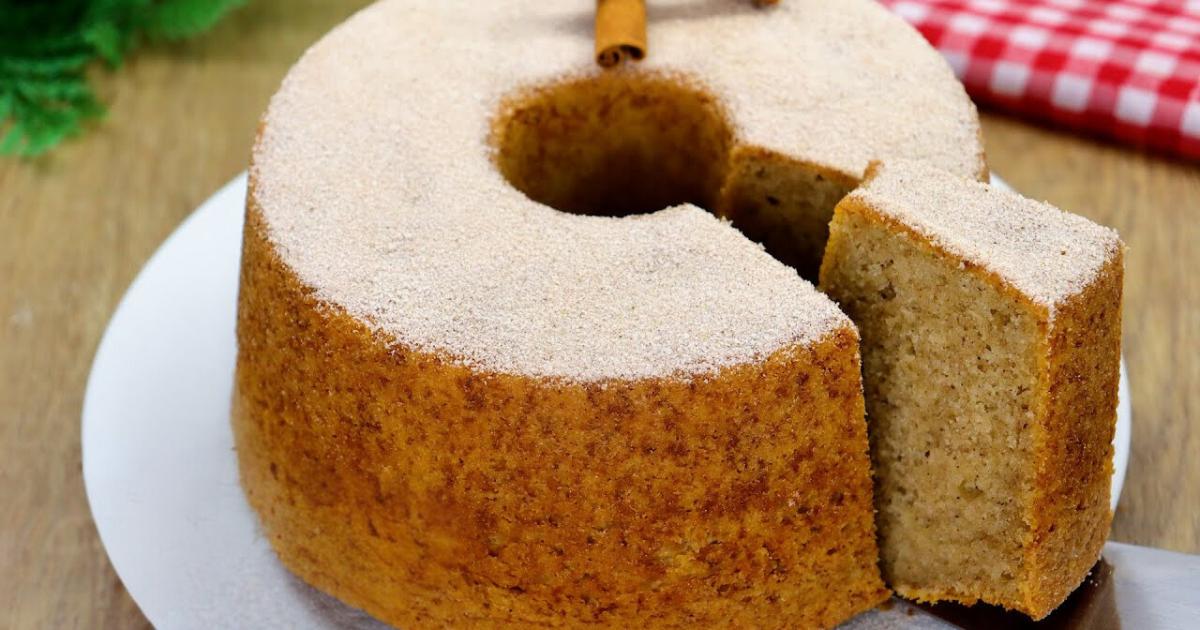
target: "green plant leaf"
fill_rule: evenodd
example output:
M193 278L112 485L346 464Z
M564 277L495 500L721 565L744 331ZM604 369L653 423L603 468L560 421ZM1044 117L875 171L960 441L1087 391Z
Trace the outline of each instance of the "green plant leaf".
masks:
M114 67L120 65L121 60L128 42L128 33L122 33L114 23L107 21L97 21L84 26L81 34L84 41L88 43L100 57Z
M173 40L194 36L208 29L232 9L244 3L240 0L0 0L0 155L36 156L45 152L65 139L80 132L88 122L104 116L105 110L86 81L86 70L92 62L99 59L114 69L138 42L145 39Z
M16 126L11 126L4 134L2 139L0 139L0 155L24 155L20 150L23 143L24 136L22 130Z
M40 57L0 57L0 79L7 77L40 76L55 77L81 70L94 58L90 51L82 49L78 51Z
M173 40L194 36L209 29L230 10L244 3L244 0L165 0L147 6L138 20L138 25L149 37Z

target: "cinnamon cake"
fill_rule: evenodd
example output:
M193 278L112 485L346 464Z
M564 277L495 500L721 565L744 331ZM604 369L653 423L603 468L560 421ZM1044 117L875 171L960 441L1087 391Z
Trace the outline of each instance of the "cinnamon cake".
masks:
M1045 204L919 165L893 162L838 204L820 277L821 286L859 326L876 488L882 567L886 581L901 596L921 601L989 602L1042 619L1079 585L1097 560L1111 521L1109 497L1119 371L1123 246L1115 232Z
M312 47L289 73L264 116L253 154L244 234L233 423L243 487L281 561L306 582L397 626L830 627L888 597L879 572L857 332L850 320L798 273L815 274L835 203L862 179L870 159L915 159L970 179L986 176L975 110L943 59L903 22L869 0L793 0L763 11L739 0L650 2L649 33L655 51L638 66L603 72L592 65L592 0L417 3L387 0L360 12Z

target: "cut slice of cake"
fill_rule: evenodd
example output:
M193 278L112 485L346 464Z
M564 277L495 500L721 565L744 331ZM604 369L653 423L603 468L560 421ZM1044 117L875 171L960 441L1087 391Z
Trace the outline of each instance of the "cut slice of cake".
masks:
M987 602L1024 612L1036 620L1048 615L1084 578L1098 557L1110 525L1109 495L1119 370L1123 264L1123 245L1114 231L1042 203L930 168L903 163L872 169L867 183L837 205L820 274L821 288L836 300L860 328L883 573L897 595L921 601Z

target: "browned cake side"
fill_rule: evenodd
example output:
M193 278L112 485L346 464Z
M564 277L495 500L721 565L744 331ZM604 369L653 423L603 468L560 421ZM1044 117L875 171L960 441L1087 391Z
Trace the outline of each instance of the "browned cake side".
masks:
M1030 528L1025 561L1031 577L1024 583L1024 604L1035 619L1047 615L1076 587L1098 557L1109 532L1111 521L1110 500L1116 408L1118 395L1123 276L1123 250L1119 249L1090 286L1058 307L1053 324L1049 327L1044 384L1038 391L1042 420L1034 428L1034 492L1027 512Z
M857 323L863 338L863 358L884 577L899 595L921 601L990 602L1041 619L1061 603L1096 561L1110 525L1109 492L1118 379L1122 260L1119 248L1091 283L1056 307L1054 316L994 272L946 250L903 222L880 213L856 193L837 206L820 284Z
M251 185L246 225L238 322L239 347L233 421L243 484L273 546L285 565L310 584L400 627L582 626L599 621L617 627L829 627L884 600L888 594L879 578L856 333L847 327L808 347L788 347L756 365L728 368L707 378L576 384L477 372L391 343L348 316L316 300L281 261L266 235Z

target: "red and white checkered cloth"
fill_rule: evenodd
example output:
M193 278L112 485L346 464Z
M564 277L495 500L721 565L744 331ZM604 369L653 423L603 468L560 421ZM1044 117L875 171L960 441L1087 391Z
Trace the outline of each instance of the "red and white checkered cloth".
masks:
M1064 126L1195 159L1200 158L1200 0L879 0L916 27L944 55L976 101Z

